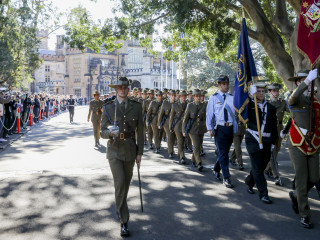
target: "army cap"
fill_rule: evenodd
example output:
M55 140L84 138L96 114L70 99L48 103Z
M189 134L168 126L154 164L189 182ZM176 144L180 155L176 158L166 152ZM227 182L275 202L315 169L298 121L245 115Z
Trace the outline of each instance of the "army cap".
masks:
M159 91L154 95L158 96L162 96L163 94L163 92L161 91Z
M201 91L198 89L194 89L192 95L201 95Z
M142 92L142 88L137 88L138 90L138 92Z
M167 93L171 94L175 94L176 92L176 91L172 89Z
M182 96L186 96L187 94L186 90L180 90L179 95Z
M93 96L98 95L100 95L100 92L99 91L95 91L93 95Z
M297 72L296 76L289 78L288 81L294 81L307 77L310 71L311 70L302 70L298 72Z
M218 84L220 82L229 82L229 77L226 75L220 75L218 79L217 80Z
M282 85L278 83L273 83L268 85L268 90L279 89L279 90L282 89Z
M148 94L148 90L146 89L145 89L141 92L144 94Z
M151 89L148 88L144 88L148 91Z
M154 90L152 89L151 88L148 92L148 94L154 94Z
M189 94L193 94L193 90L189 90L188 93Z
M176 93L179 94L180 92L179 88L177 91L176 89Z
M168 89L167 88L163 88L163 93L168 93Z
M258 88L266 88L267 84L266 82L262 81L258 81L255 83L253 84Z
M133 92L138 92L138 88L136 87L134 87L133 90Z
M114 88L116 88L118 86L130 86L131 83L130 82L126 77L120 77L119 80L116 81L116 84L110 84L109 87Z

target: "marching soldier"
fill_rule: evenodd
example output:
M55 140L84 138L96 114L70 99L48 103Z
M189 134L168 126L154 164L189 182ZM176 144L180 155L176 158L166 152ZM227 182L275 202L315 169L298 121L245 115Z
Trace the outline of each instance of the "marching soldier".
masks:
M200 101L205 104L206 109L207 107L208 101L205 100L205 96L208 92L205 90L200 90L200 95L201 93L200 97ZM200 156L204 156L205 154L203 147L204 136L204 134L202 138L201 145Z
M147 131L146 124L146 119L147 109L148 111L146 102L149 100L147 100L148 94L148 90L144 89L142 95L142 103L141 101L142 107L143 124L144 130L144 145L147 145L147 141L146 138L147 140L146 131Z
M117 92L117 99L106 104L103 110L101 126L101 138L108 139L107 148L107 157L112 173L114 182L116 206L117 212L121 225L120 236L129 236L130 233L128 229L129 213L127 202L127 196L133 173L133 169L136 161L138 167L140 167L141 159L143 152L143 134L142 111L142 107L140 103L128 99L127 94L129 91L129 82L127 78L121 77L116 85L108 85L111 87L115 88ZM119 130L107 128L116 124ZM115 115L115 108L117 112Z
M169 95L169 100L164 100L160 109L158 120L158 128L160 129L164 128L167 138L168 136L167 142L168 148L169 158L173 158L174 150L174 142L175 136L174 132L171 132L170 129L169 122L169 118L172 106L174 104L175 100L175 90L170 90Z
M99 91L95 91L95 92L93 95L94 99L90 101L89 107L88 122L90 121L90 115L91 117L91 121L93 125L94 136L95 142L95 147L99 147L100 145L99 138L100 140L100 129L102 112L102 108L104 104L104 101L100 100L99 97L100 97L100 93ZM91 115L92 113L92 117Z
M184 151L184 140L185 142L182 132L182 122L187 104L186 99L187 92L185 90L181 90L179 94L179 100L172 105L172 107L170 115L170 119L169 123L170 131L175 133L177 139L178 149L179 162L184 165L186 162Z
M168 95L168 89L167 88L163 88L163 100L169 100Z
M238 131L234 134L233 139L234 149L232 153L230 158L230 162L234 165L238 164L239 168L239 170L243 170L244 169L243 164L242 153L241 144L246 132L246 125L241 121L239 119L236 113L236 119L238 126Z
M160 135L160 131L158 127L158 115L160 108L162 104L162 92L160 91L159 90L156 94L156 100L153 100L150 104L147 113L146 119L147 123L146 123L148 128L152 128L153 135L156 149L156 153L160 153L160 149L162 136Z
M200 101L201 94L199 89L194 89L193 94L194 101L188 104L184 116L182 125L183 135L185 138L189 134L192 141L194 147L192 157L192 162L194 166L198 168L199 171L202 171L203 168L202 163L200 156L200 152L204 134L207 132L206 125L206 104Z
M190 90L188 92L187 101L186 99L187 103L192 103L193 101L193 92L194 91Z
M278 162L276 160L279 151L280 151L282 140L280 134L283 129L283 124L282 124L284 116L285 111L289 112L289 110L287 106L286 101L282 99L279 99L279 91L282 87L282 85L277 83L273 83L268 86L268 91L270 95L270 104L272 105L276 108L277 122L278 137L275 146L273 153L274 151L274 158L276 159L271 159L268 164L266 170L266 172L271 172L272 170L272 175L275 179L275 184L278 185L282 185L281 180L279 174L278 166Z
M70 95L70 99L68 99L67 104L69 112L70 122L71 124L73 121L74 113L75 103L75 99L73 99L73 95L71 93Z
M251 96L256 94L261 133L262 143L260 146L254 100L250 98L248 105L248 119L247 126L248 128L245 137L246 146L251 162L251 169L250 174L246 177L245 182L248 186L247 193L254 194L253 188L255 184L258 188L260 200L268 204L272 203L268 195L267 182L264 176L264 171L267 165L270 160L271 152L274 148L274 145L278 136L277 129L277 124L276 109L268 102L264 100L266 83L262 82L257 82L256 84L251 86L250 91Z
M214 167L214 173L217 180L221 181L220 174L220 170L222 170L223 177L223 181L224 185L228 188L233 188L234 186L231 182L229 168L229 159L228 155L233 139L233 133L236 132L237 127L234 113L233 104L233 96L228 93L229 89L229 80L228 76L224 75L220 75L218 79L218 83L219 91L210 97L207 107L207 112L206 125L211 137L215 136L215 142L217 149L217 153L218 157L216 163Z
M153 134L152 127L148 127L147 122L148 124L148 119L146 115L146 120L145 118L146 123L148 139L149 149L154 149L153 140ZM154 90L152 89L151 88L148 92L149 97L144 103L144 109L147 116L147 112L151 103L154 99Z
M300 222L304 228L312 228L312 224L310 220L310 207L308 203L308 193L319 180L319 153L318 149L320 145L319 139L320 137L320 105L316 98L312 100L308 92L308 88L312 82L317 78L317 69L309 71L307 69L306 71L297 72L297 76L289 79L291 81L295 81L298 86L288 98L287 101L291 115L292 123L290 130L290 135L287 141L291 161L292 161L295 172L295 192L291 191L289 195L291 199L293 210L300 215ZM314 110L314 126L310 129L310 105L311 101L313 102ZM320 82L316 82L317 86Z

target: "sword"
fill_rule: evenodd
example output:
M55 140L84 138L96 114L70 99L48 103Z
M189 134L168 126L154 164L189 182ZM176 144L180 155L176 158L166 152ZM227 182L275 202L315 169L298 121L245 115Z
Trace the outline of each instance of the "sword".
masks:
M140 169L139 171L140 167L141 166L137 166L138 174L139 187L140 195L141 209L142 213L143 211L143 206L142 193L141 184L140 173Z

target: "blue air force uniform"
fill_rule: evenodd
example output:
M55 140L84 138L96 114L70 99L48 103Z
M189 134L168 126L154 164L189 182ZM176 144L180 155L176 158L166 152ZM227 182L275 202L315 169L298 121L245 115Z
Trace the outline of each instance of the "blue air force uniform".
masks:
M233 139L234 128L236 129L237 126L233 107L233 96L229 93L224 93L219 91L210 97L207 107L206 124L208 131L213 131L214 135L218 158L214 167L214 172L219 173L221 168L224 179L230 179L229 166L229 159L228 155ZM224 107L224 100L226 103Z

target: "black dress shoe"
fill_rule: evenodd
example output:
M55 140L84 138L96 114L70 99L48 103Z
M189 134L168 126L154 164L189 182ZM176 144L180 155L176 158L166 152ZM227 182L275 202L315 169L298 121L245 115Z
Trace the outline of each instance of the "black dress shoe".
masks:
M186 157L182 157L180 160L180 164L185 164L186 163L185 158Z
M272 202L268 196L264 196L260 198L261 201L267 204L271 204Z
M202 171L203 169L203 167L201 163L200 163L197 165L198 171Z
M226 180L225 178L223 182L224 184L227 188L233 188L234 186L231 182L230 178L226 178Z
M198 167L197 166L196 162L192 162L192 164L194 167Z
M265 171L265 172L268 177L268 178L273 179L274 177L271 171Z
M282 182L280 178L281 177L276 177L275 180L275 185L282 186Z
M160 153L160 149L156 149L155 153L159 154Z
M308 217L301 217L300 219L300 223L301 223L303 227L308 228L312 228L313 226L311 222L310 223L310 218Z
M200 154L200 156L203 156L207 154L203 151L201 151Z
M297 199L295 195L294 191L290 191L289 193L289 197L290 197L292 203L292 207L293 211L297 214L299 214L298 203Z
M219 181L221 181L220 173L218 172L216 172L214 171L215 178Z
M154 149L154 147L152 143L149 148L150 150Z
M174 158L173 153L170 153L169 156L170 159Z
M121 224L121 227L120 236L125 237L130 236L130 232L129 232L127 223L123 223L125 224Z
M239 165L239 170L244 170L244 168L242 164Z
M254 194L255 193L253 189L253 188L248 186L247 191L249 194Z

